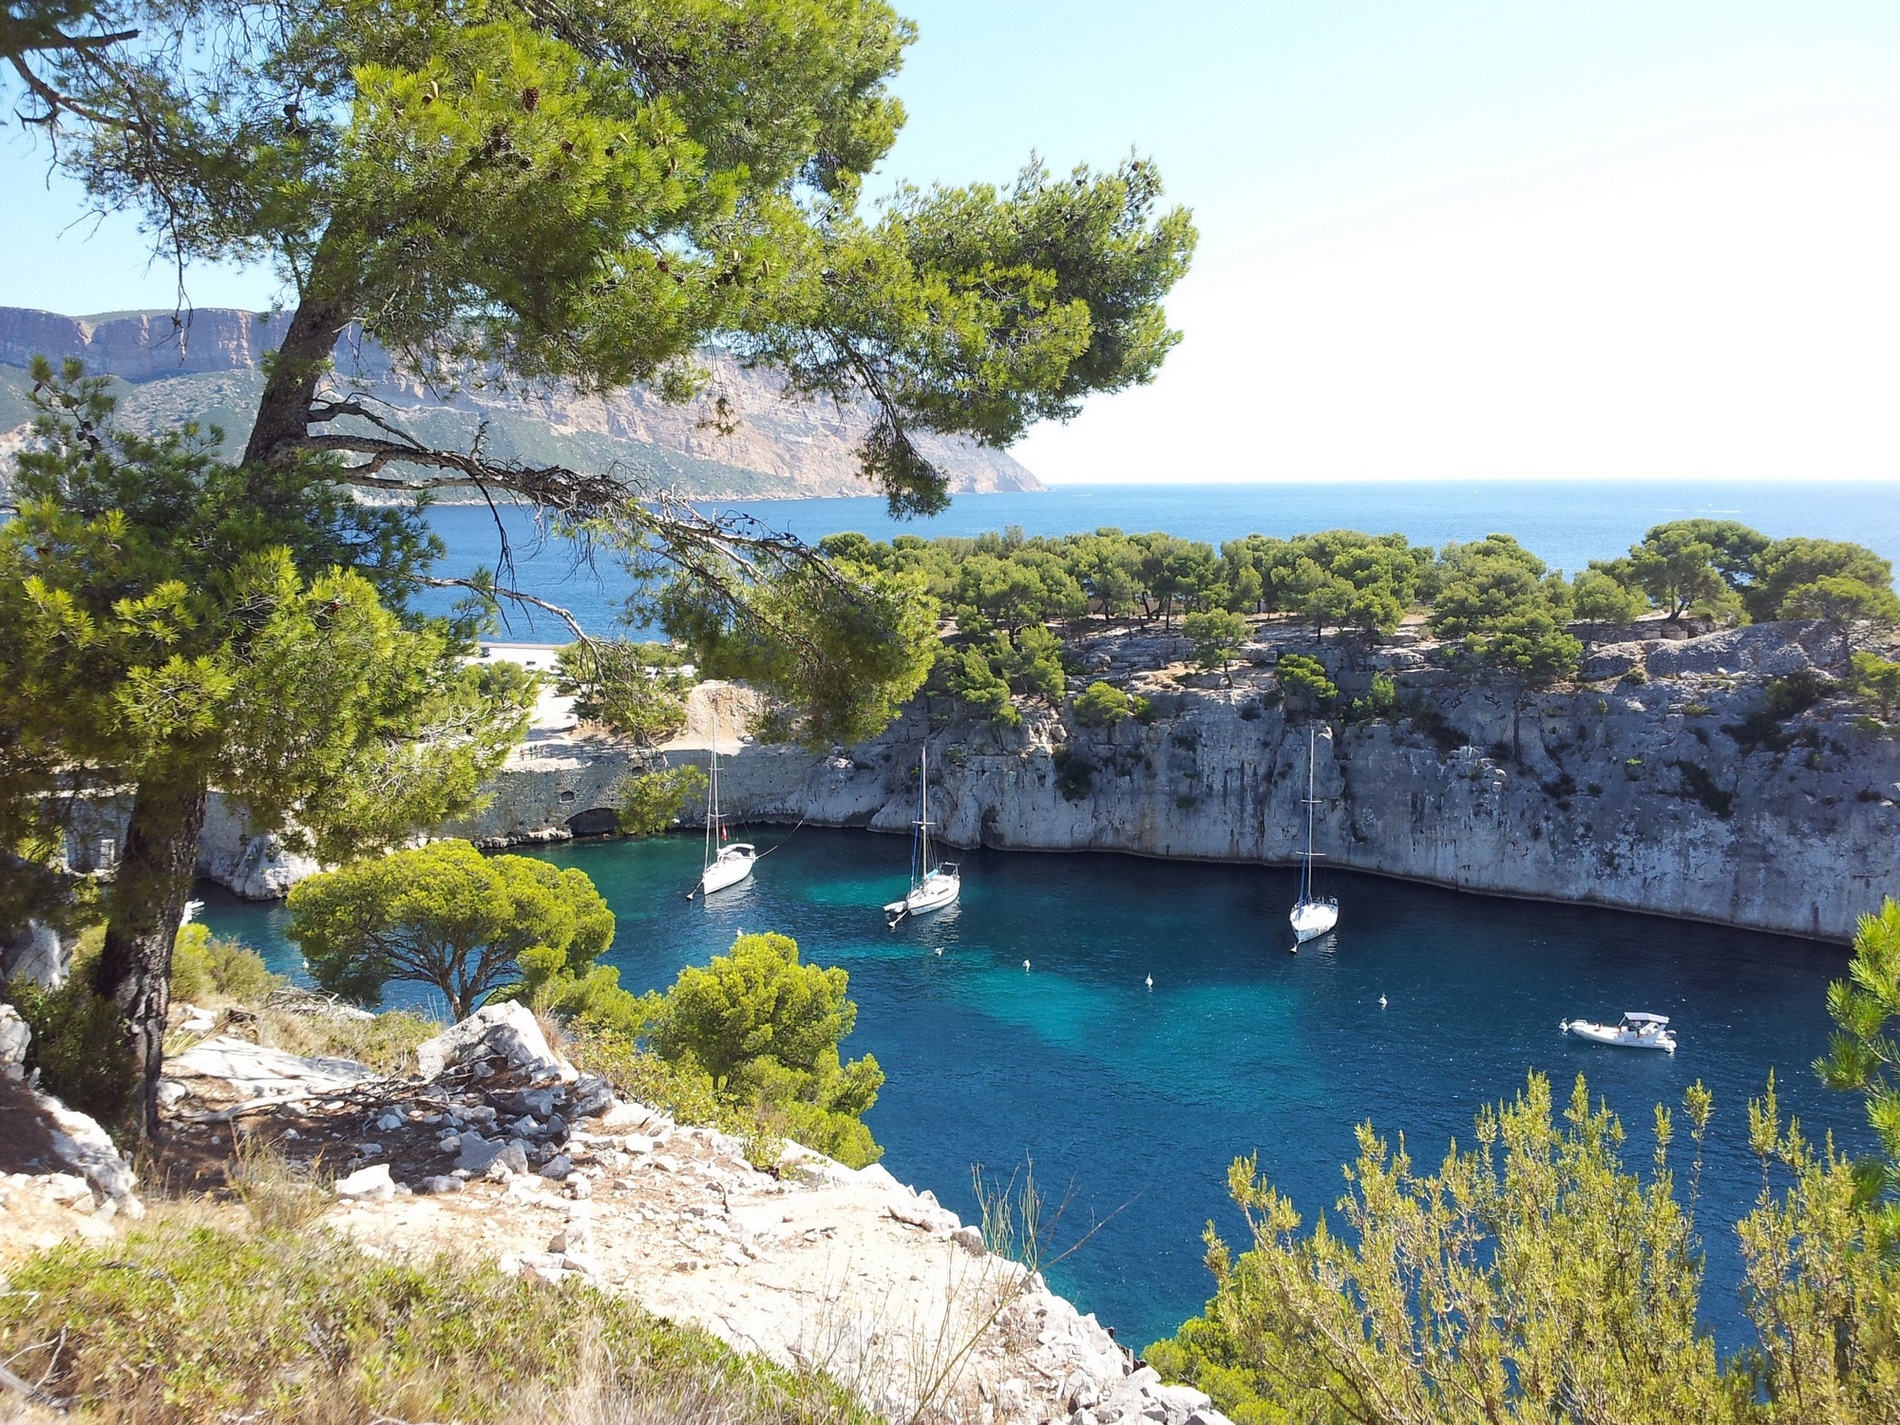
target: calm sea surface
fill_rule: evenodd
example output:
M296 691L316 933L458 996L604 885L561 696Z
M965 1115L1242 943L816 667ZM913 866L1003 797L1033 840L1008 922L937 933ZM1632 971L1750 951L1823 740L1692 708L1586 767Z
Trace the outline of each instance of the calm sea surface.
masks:
M961 496L936 520L890 522L882 499L870 497L771 501L704 506L746 512L772 528L812 541L848 529L882 539L901 533L966 536L1019 524L1028 534L1055 536L1113 526L1132 532L1162 531L1214 543L1256 532L1280 537L1332 528L1403 533L1415 542L1433 545L1509 532L1553 567L1575 573L1594 559L1616 557L1657 522L1686 517L1736 518L1774 537L1802 534L1860 541L1900 565L1900 484L1867 482L1471 482L1243 484L1069 485L1041 492ZM509 508L502 513L522 588L572 609L591 633L610 631L630 585L616 565L604 559L597 568L575 568L571 546L559 540L536 543L533 521L524 510ZM459 575L496 565L500 548L495 519L485 506L442 506L429 516L451 551L440 572ZM516 614L504 635L528 641L567 641L565 625L545 614Z
M682 896L699 872L699 842L584 843L536 854L591 875L619 917L611 961L632 990L666 986L683 965L705 962L743 930L788 932L811 961L845 966L860 1015L847 1054L875 1053L889 1079L869 1119L892 1172L973 1218L972 1164L1005 1177L1028 1162L1049 1196L1069 1199L1058 1246L1099 1220L1107 1225L1050 1276L1136 1348L1172 1331L1208 1294L1200 1231L1210 1218L1233 1241L1241 1228L1223 1187L1229 1161L1250 1152L1311 1219L1339 1196L1355 1123L1369 1119L1429 1168L1454 1136L1469 1144L1474 1111L1519 1089L1530 1069L1549 1074L1560 1103L1579 1073L1625 1118L1630 1164L1647 1165L1651 1110L1700 1078L1717 1096L1699 1217L1709 1256L1704 1316L1727 1348L1743 1344L1733 1227L1761 1183L1746 1143L1746 1102L1776 1070L1784 1105L1858 1149L1865 1143L1856 1101L1823 1091L1807 1066L1826 1046L1825 988L1847 961L1841 948L1625 914L1483 898L1341 873L1327 880L1343 907L1336 937L1286 954L1294 872L1089 855L965 852L961 905L888 932L877 909L904 885L907 844L865 832L764 828L755 840L777 848L743 886L690 904ZM1682 1047L1675 1057L1584 1045L1558 1033L1559 1020L1634 1009L1674 1016ZM263 949L277 969L298 969L281 910L212 894L206 921Z

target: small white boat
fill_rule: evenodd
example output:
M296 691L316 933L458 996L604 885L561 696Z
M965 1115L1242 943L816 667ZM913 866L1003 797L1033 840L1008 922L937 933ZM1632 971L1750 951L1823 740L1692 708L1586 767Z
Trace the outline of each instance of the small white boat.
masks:
M1309 730L1309 787L1305 804L1308 812L1305 843L1301 860L1301 876L1298 897L1289 915L1289 920L1296 937L1295 947L1332 931L1338 922L1338 904L1335 898L1320 899L1313 893L1312 874L1315 855L1312 849L1314 794L1314 763L1316 752L1316 730Z
M960 893L960 879L957 863L940 862L932 865L929 839L927 747L920 763L920 814L914 825L911 888L904 898L884 906L888 926L893 929L905 918L942 909L957 901Z
M757 856L755 845L748 843L729 843L724 817L720 812L718 795L717 714L715 709L710 763L703 867L699 894L708 895L743 881L751 875Z
M1619 1024L1609 1025L1580 1019L1560 1022L1560 1030L1594 1042L1620 1047L1657 1050L1673 1054L1677 1046L1675 1037L1668 1029L1669 1017L1642 1012L1625 1012Z

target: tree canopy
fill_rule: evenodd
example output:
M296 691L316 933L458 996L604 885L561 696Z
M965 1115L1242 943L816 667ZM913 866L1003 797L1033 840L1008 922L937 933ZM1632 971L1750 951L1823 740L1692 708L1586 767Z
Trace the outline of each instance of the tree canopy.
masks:
M690 1061L711 1075L720 1094L756 1103L761 1113L777 1121L787 1136L857 1167L882 1156L860 1118L874 1103L885 1076L871 1055L841 1064L839 1047L855 1025L856 1005L847 998L848 972L801 963L795 940L775 933L740 935L727 955L714 957L705 968L687 967L653 1011L647 1037L662 1058Z
M297 943L317 984L361 1004L378 1005L389 981L410 981L440 990L456 1020L467 1016L489 992L534 970L541 978L584 979L613 938L615 918L584 872L521 856L484 856L467 842L448 839L350 865L302 880L289 893L290 938Z
M189 889L208 792L215 787L241 804L252 826L329 860L382 849L471 806L480 782L523 731L532 681L516 668L465 665L466 628L404 614L401 601L430 548L410 515L360 506L332 486L287 469L273 475L275 499L261 507L246 473L212 458L217 433L188 426L154 438L117 430L105 382L40 364L35 371L43 414L11 484L16 513L0 534L0 812L0 845L53 864L80 808L116 795L129 813L116 873L105 899L106 937L94 988L120 1006L148 1091L156 1084L171 948ZM39 903L3 907L14 915L42 912L73 887L48 876L19 879Z

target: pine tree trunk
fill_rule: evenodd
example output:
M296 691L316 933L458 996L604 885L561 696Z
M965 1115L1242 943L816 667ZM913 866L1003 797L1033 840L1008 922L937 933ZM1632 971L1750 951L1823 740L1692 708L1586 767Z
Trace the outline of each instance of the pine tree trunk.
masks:
M150 1137L159 1135L157 1088L162 1064L173 944L189 897L206 806L206 786L201 776L148 777L137 785L122 857L115 878L103 951L96 972L95 989L116 1001L141 1080L141 1123L131 1126Z
M348 307L342 303L306 295L297 307L273 363L243 458L245 464L267 464L296 449L308 434L310 409L318 382L349 320Z

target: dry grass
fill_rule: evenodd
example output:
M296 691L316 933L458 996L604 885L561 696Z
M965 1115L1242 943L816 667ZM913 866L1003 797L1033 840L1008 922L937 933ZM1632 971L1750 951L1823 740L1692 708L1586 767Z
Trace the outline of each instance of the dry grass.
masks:
M377 1258L325 1232L218 1230L159 1207L142 1229L101 1248L69 1244L38 1255L17 1270L0 1298L0 1360L98 1425L190 1425L219 1420L355 1425L371 1421L572 1422L576 1425L869 1425L869 1419L833 1381L736 1354L705 1333L649 1317L631 1304L586 1288L540 1288L451 1256L401 1262Z
M235 1195L244 1206L253 1226L260 1231L298 1231L316 1221L333 1203L331 1176L318 1167L303 1168L292 1165L277 1144L255 1134L241 1133L233 1137L234 1160L227 1177Z
M389 1011L366 1019L339 1013L301 1012L271 1007L259 1013L252 1027L258 1043L304 1057L341 1057L359 1061L382 1075L400 1075L415 1071L415 1048L441 1032L442 1026L429 1019L402 1011Z

